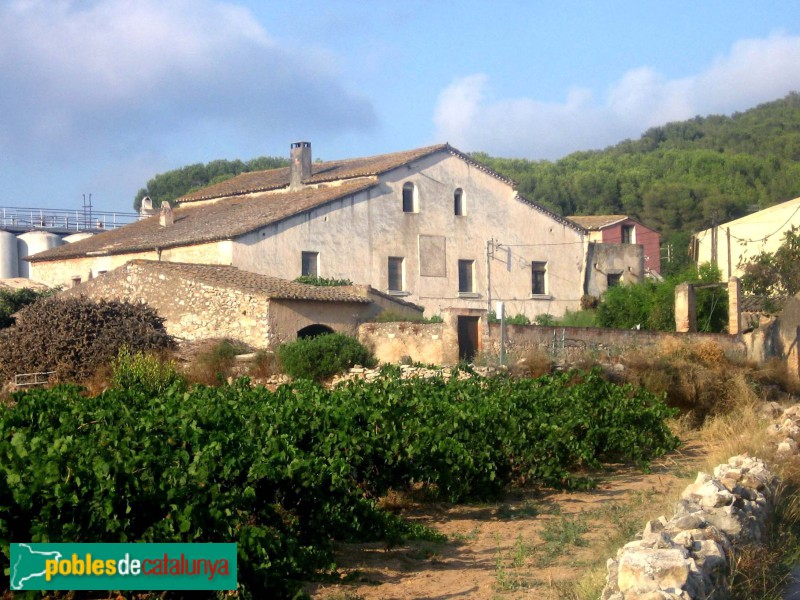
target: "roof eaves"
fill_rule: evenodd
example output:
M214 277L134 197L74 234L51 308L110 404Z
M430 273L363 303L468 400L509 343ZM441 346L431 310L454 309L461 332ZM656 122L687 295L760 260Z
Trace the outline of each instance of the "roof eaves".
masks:
M468 155L454 148L448 143L443 146L453 155L460 158L472 166L509 185L516 188L517 182L506 176L477 161Z
M588 230L567 218L560 215L548 209L542 205L531 200L516 192L515 194L515 198L544 214L552 218L561 224L567 226L576 231L582 234L586 234Z
M211 195L195 196L187 194L176 199L177 204L196 202L207 200L228 198L266 192L274 191L282 189L288 189L288 184L282 184L280 185L274 185L257 187L238 190L230 192L210 194Z

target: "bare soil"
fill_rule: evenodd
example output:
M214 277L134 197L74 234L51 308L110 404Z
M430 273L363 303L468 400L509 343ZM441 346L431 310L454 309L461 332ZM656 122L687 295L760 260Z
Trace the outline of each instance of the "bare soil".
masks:
M448 537L444 542L415 541L399 547L388 548L383 544L343 544L337 550L338 571L331 580L309 584L307 590L315 600L497 599L598 597L604 583L606 560L615 555L617 548L634 537L647 521L669 513L678 494L705 464L708 449L690 439L677 451L655 462L647 475L635 467L616 465L607 472L593 475L599 482L595 489L583 492L563 492L535 489L513 490L500 502L490 504L450 505L412 502L404 498L393 499L403 517L425 524Z

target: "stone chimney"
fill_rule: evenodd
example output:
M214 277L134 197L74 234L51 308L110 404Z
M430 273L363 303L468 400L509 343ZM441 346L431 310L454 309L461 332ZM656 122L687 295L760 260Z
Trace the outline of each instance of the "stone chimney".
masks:
M174 224L174 217L173 210L169 202L162 202L159 221L161 227L166 227L170 226Z
M141 201L141 205L139 213L139 218L142 219L153 215L158 211L153 206L153 200L148 196L144 196Z
M311 156L311 144L308 142L296 142L291 144L290 157L291 162L290 167L290 190L298 189L302 187L304 182L310 178L312 161Z

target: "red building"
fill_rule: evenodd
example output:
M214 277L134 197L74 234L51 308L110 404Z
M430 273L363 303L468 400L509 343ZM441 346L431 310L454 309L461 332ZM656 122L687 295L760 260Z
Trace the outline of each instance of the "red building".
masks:
M567 217L588 231L588 241L607 244L638 244L643 247L645 269L660 274L660 233L625 215L596 215L594 216L573 216Z

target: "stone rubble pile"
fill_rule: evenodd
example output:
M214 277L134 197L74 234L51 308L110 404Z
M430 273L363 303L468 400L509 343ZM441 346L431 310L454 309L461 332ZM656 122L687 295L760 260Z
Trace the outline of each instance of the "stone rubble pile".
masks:
M414 365L399 365L401 372L400 376L402 379L442 377L447 380L451 377L455 369L451 367L419 366ZM368 381L372 381L380 377L380 368L369 369L359 366L352 368L345 374L335 377L331 382L332 385L342 381L353 379L364 379ZM486 366L476 366L472 365L472 369L479 375L485 377L490 377L506 370L502 367ZM459 377L463 379L470 377L470 374L460 370Z
M607 583L600 600L644 600L693 599L717 600L728 596L730 566L734 547L743 544L759 544L765 541L767 517L778 481L762 460L747 456L735 456L714 469L713 475L700 472L695 481L683 491L674 515L669 519L663 516L647 523L640 538L627 544L618 550L616 558L607 561ZM777 420L767 429L777 445L778 456L796 454L800 437L800 404L785 410L775 402L765 405L764 416Z

